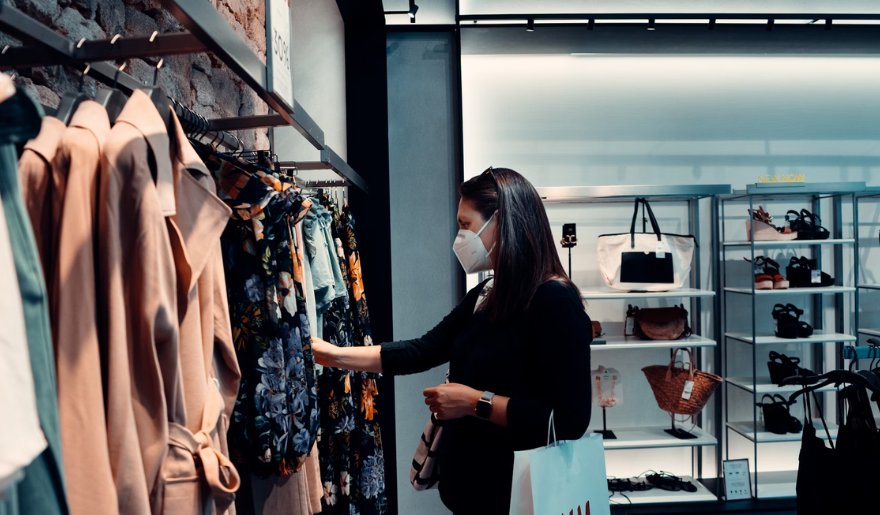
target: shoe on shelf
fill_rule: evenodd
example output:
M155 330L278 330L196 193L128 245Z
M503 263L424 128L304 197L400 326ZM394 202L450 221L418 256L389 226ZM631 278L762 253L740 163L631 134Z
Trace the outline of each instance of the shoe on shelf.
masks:
M772 216L760 206L757 210L749 210L750 219L746 221L746 228L747 240L752 241L781 241L794 240L798 238L798 234L789 227L779 228L772 224Z
M775 434L798 433L802 430L802 425L799 419L790 414L790 408L791 404L781 394L764 394L760 402L755 404L761 408L762 412L765 430ZM769 398L769 402L764 400Z
M765 256L759 256L755 258L754 263L756 270L760 268L762 272L756 272L755 277L755 289L761 290L778 289L789 289L789 281L779 273L779 264L774 260ZM747 258L743 258L747 261L751 261Z
M819 287L824 287L833 286L835 283L835 279L828 274L819 270L817 260L802 256L800 257L792 256L789 263L786 268L787 275L790 282L790 286L794 288Z
M784 379L789 377L800 376L816 376L817 374L811 370L799 366L800 360L798 357L790 357L784 354L781 354L775 351L770 351L769 356L768 366L771 382L781 386Z
M797 231L797 240L821 240L828 239L830 235L828 229L820 225L820 220L819 216L814 214L807 209L803 209L799 212L793 210L789 210L785 217L793 231Z
M776 304L773 309L772 315L776 322L776 328L775 335L780 338L792 339L810 337L813 333L813 327L800 319L804 311L790 303L785 305L781 304Z
M647 474L646 477L647 482L659 489L670 491L683 491L692 493L697 491L697 487L690 482L668 473L664 472L656 473Z

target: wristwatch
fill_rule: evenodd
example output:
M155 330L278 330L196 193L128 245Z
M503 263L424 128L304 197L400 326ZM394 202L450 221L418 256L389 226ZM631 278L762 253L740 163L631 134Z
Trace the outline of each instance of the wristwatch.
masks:
M492 413L493 399L495 394L485 390L476 405L475 412L476 417L482 419L486 420L490 419Z

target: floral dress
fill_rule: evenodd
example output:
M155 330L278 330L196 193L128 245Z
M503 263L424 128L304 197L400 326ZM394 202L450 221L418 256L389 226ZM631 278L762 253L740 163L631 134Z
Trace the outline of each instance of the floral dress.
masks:
M310 202L267 175L224 174L221 168L218 181L223 198L233 209L233 216L222 237L222 242L234 343L243 375L230 426L229 439L232 458L236 465L264 477L272 475L288 476L297 470L317 439L319 416L314 356L311 349L310 330L305 308L302 279L295 246L294 227L310 206Z
M319 378L321 410L321 436L319 440L319 455L325 494L323 501L324 514L354 514L373 515L387 512L384 466L384 457L375 401L378 391L375 374L357 373L335 369L325 368ZM324 336L329 342L342 347L372 345L369 321L353 227L328 197L322 196L319 201L333 214L332 232L337 248L337 255L350 295L335 300L324 317Z

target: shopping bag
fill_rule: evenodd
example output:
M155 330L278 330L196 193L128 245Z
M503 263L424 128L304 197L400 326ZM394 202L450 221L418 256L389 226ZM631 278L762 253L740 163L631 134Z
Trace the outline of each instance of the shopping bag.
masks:
M554 442L537 449L515 452L510 509L510 515L610 515L603 441L601 434L587 433L582 439Z
M600 235L597 241L597 256L599 269L605 283L613 289L629 291L665 291L680 288L690 272L696 243L693 236L662 233L650 206L645 199L637 197L629 232L625 233ZM652 232L636 233L635 229L639 206L643 207L650 221Z

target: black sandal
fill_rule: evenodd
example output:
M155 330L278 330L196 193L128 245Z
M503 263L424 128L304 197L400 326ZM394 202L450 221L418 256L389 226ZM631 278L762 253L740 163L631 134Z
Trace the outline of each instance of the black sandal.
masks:
M773 307L772 315L776 322L776 328L775 335L780 338L792 339L809 337L813 332L813 328L807 323L800 320L800 316L804 314L803 310L789 303L785 305L777 304Z
M646 475L647 482L660 489L670 491L684 491L692 493L697 491L697 486L669 473L661 472Z
M781 394L764 394L760 402L755 404L761 408L764 421L764 425L766 430L775 434L798 433L802 430L802 425L799 419L791 415L790 410L791 405ZM769 402L764 402L765 398L769 398Z
M770 375L771 382L778 385L782 385L782 383L785 378L797 376L816 376L817 374L811 370L799 366L800 360L798 357L790 357L771 350L769 354L768 368Z
M817 260L803 256L799 257L792 256L786 270L791 287L795 288L814 287L824 287L833 286L835 282L833 278L827 273L820 271L816 274L818 267Z
M828 239L830 236L828 229L820 225L820 217L806 209L803 209L799 212L790 209L785 216L786 221L788 222L793 231L797 231L797 240L821 240Z

